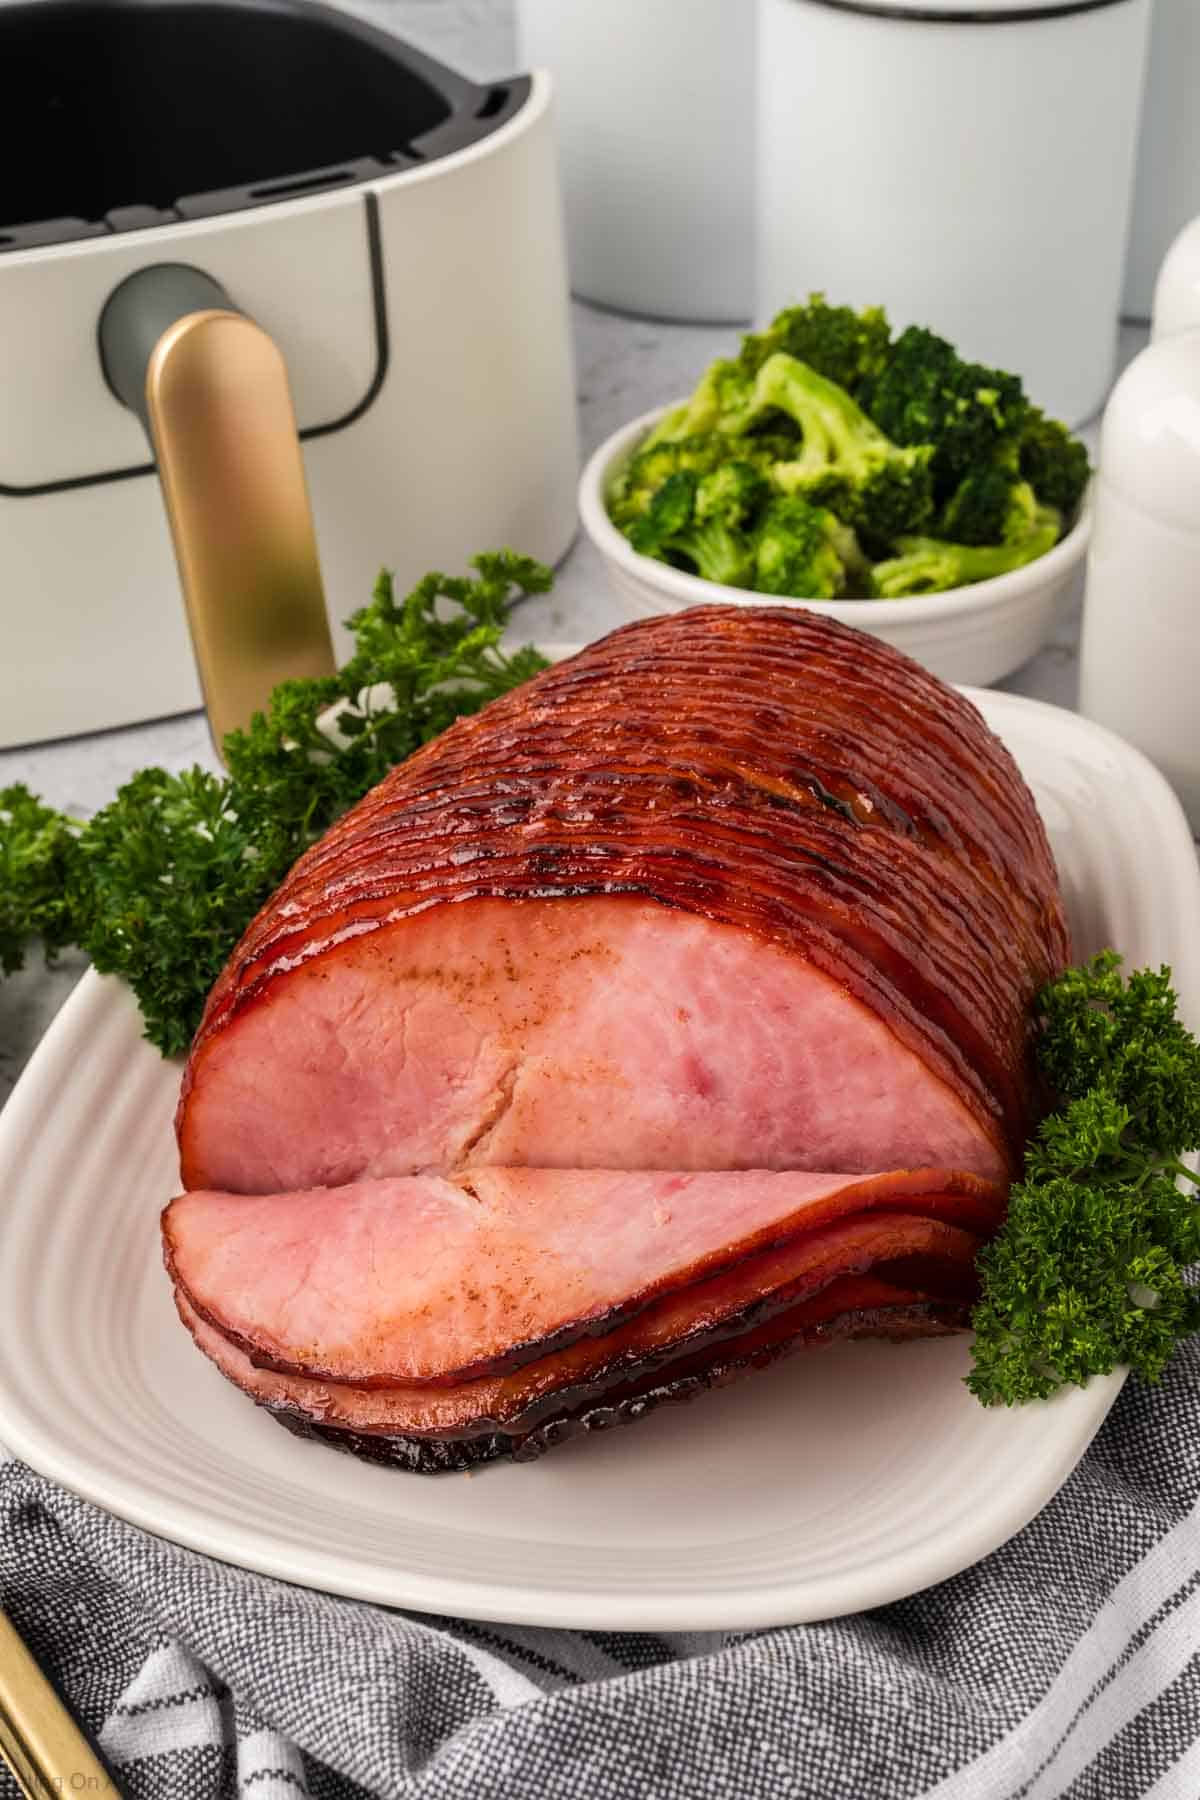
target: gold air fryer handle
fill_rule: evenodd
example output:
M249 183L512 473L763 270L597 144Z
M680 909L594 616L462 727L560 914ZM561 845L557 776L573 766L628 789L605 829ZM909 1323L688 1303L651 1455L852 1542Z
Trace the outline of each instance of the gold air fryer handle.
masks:
M132 276L109 299L100 327L102 361L114 392L141 414L155 451L203 693L215 744L266 706L272 688L284 678L329 675L335 667L308 491L285 363L269 334L231 306L220 287L198 271L167 264Z
M163 333L151 356L146 375L147 411L205 700L215 743L265 705L272 688L283 678L331 674L334 662L307 486L284 359L270 337L249 318L229 311L206 311L188 315Z

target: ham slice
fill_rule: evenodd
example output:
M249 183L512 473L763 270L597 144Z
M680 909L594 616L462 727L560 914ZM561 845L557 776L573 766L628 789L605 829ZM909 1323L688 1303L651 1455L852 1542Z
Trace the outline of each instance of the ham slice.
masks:
M525 1426L493 1428L478 1419L470 1430L448 1425L416 1432L374 1393L265 1371L198 1315L177 1289L175 1305L197 1345L233 1383L295 1435L319 1441L364 1459L422 1474L459 1472L501 1457L529 1462L573 1435L638 1421L664 1403L683 1403L800 1348L815 1348L843 1339L875 1336L896 1340L946 1335L963 1328L968 1316L962 1304L926 1301L919 1295L871 1276L835 1281L823 1293L774 1318L723 1340L710 1339L661 1369L652 1364L624 1380L580 1384L568 1392L560 1389L548 1409L530 1410Z
M943 1220L879 1208L744 1255L737 1245L731 1261L627 1314L560 1333L540 1346L526 1343L527 1359L514 1368L457 1380L406 1381L384 1371L390 1359L387 1349L368 1358L369 1380L351 1380L356 1358L339 1358L320 1344L263 1344L271 1314L265 1306L256 1324L257 1345L193 1289L187 1277L191 1259L183 1246L172 1252L177 1304L196 1340L243 1389L302 1422L403 1441L410 1458L424 1442L497 1437L513 1448L529 1439L546 1448L545 1427L579 1419L602 1396L630 1399L694 1376L718 1348L724 1362L741 1362L749 1351L778 1350L831 1324L843 1335L961 1324L965 1304L975 1297L974 1260L981 1239ZM364 1347L378 1351L410 1322L394 1319L387 1286L380 1284L374 1307L363 1308Z
M631 1417L808 1342L881 1329L902 1336L963 1323L977 1247L996 1227L1038 1103L1029 1057L1031 999L1070 956L1057 879L1037 810L1010 758L966 700L881 643L797 609L704 608L629 626L456 726L396 770L302 859L247 932L213 992L186 1069L177 1124L186 1192L164 1214L165 1252L185 1324L227 1375L294 1428L415 1467L470 1442L528 1455L583 1422Z
M298 1436L316 1439L365 1459L420 1473L460 1471L502 1456L528 1462L573 1435L637 1421L662 1404L684 1402L801 1348L815 1348L848 1338L875 1336L896 1340L945 1335L964 1328L968 1311L960 1301L935 1300L874 1276L836 1279L820 1293L756 1324L747 1322L723 1335L714 1333L669 1359L650 1358L631 1372L605 1380L558 1371L564 1378L528 1405L522 1417L491 1402L509 1422L498 1425L478 1413L468 1417L465 1401L449 1401L439 1412L402 1409L398 1396L264 1370L199 1315L178 1289L175 1300L181 1318L197 1344L227 1378Z
M934 1256L936 1245L989 1234L1003 1215L1004 1191L970 1176L935 1170L850 1182L844 1175L763 1172L672 1174L484 1168L454 1181L432 1176L359 1182L341 1188L259 1197L193 1191L172 1201L162 1221L168 1268L193 1308L263 1367L363 1387L455 1384L518 1367L586 1337L598 1345L627 1319L645 1315L655 1301L684 1299L690 1314L708 1321L761 1300L805 1274L823 1284L847 1269L912 1255ZM941 1223L941 1233L914 1227Z

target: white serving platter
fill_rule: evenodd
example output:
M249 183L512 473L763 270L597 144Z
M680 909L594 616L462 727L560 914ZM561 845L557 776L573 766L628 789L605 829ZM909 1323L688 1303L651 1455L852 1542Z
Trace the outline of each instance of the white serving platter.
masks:
M1120 1389L1120 1374L1017 1411L985 1411L967 1393L968 1340L846 1345L799 1356L743 1383L607 1436L570 1442L538 1463L430 1479L365 1466L324 1446L296 1441L225 1382L177 1324L158 1254L157 1214L179 1181L171 1125L179 1074L142 1040L135 1004L120 982L88 973L50 1030L0 1119L0 1441L67 1488L164 1537L273 1576L387 1604L509 1622L615 1629L734 1629L821 1618L882 1604L956 1573L1016 1533L1054 1494L1083 1453ZM1043 704L993 692L971 694L1016 756L1037 796L1059 863L1080 956L1111 942L1132 965L1170 963L1192 1027L1200 1026L1200 882L1192 840L1172 792L1144 758L1097 726Z

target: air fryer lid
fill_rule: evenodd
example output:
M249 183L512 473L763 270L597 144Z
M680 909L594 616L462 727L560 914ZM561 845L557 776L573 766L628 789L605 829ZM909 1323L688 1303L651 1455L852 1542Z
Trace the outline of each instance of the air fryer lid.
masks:
M480 87L381 31L309 0L37 0L0 7L0 65L9 75L0 116L0 165L9 172L1 199L0 251L66 242L257 206L353 183L449 154L488 135L523 105L530 84L523 78L492 88Z

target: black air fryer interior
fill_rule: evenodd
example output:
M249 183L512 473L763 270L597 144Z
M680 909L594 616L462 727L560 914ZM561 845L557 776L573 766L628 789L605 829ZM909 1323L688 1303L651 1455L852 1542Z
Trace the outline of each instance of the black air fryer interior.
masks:
M0 250L65 241L232 210L351 182L443 154L483 137L518 110L529 89L525 79L483 89L368 25L304 0L36 0L31 4L0 5L0 66L6 74L0 120L0 215Z

